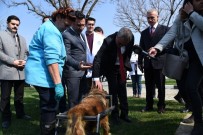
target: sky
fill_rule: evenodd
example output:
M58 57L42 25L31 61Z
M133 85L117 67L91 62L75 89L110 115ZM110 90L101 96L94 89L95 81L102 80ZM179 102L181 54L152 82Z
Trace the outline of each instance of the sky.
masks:
M1 4L0 5L0 10L1 8L0 17L0 22L4 24L5 27L6 25L6 20L9 15L15 15L19 17L21 21L20 27L19 28L18 33L24 37L25 37L27 44L29 45L33 35L37 29L38 29L41 24L41 17L39 17L28 11L25 6L20 6L12 8L7 8L5 5ZM116 10L115 6L113 4L109 3L104 3L102 4L97 6L97 7L90 15L96 19L96 25L94 26L99 26L103 28L105 36L107 36L119 30L120 28L121 27L117 27L114 23L114 17ZM135 38L135 43L138 43L139 41L139 37Z

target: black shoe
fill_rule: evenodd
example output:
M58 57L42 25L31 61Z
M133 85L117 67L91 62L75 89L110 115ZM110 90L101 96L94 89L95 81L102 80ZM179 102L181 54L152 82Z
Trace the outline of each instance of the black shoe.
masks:
M142 109L141 112L148 112L153 111L153 108L150 108L146 107Z
M165 113L165 108L161 107L159 107L157 111L159 114Z
M19 119L21 119L30 120L31 118L31 116L27 115L22 115L24 116L15 116Z
M127 116L120 116L120 120L121 119L126 122L128 123L132 123L132 120Z
M10 121L3 121L2 124L2 128L6 128L4 129L9 128L10 124Z
M181 104L185 104L184 100L182 100L184 99L178 96L176 96L173 98Z
M203 123L196 123L198 124L194 124L194 127L191 133L191 135L203 135Z
M192 114L189 118L183 119L182 123L183 121L183 123L190 124L194 123L194 116Z

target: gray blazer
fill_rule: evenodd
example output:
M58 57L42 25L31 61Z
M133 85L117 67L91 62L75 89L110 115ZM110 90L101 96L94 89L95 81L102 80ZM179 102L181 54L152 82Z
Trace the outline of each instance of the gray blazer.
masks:
M187 42L190 38L190 36L194 45L194 47L200 60L202 65L203 65L203 28L203 16L199 15L197 12L193 12L190 16L190 18L183 23L181 23L180 16L179 14L178 16L174 22L171 28L170 29L160 41L155 47L161 51L167 46L169 42L173 41L175 38L175 41L179 44L176 44L175 48L180 48L180 47L184 40L184 42ZM180 30L182 24L185 29L185 33L183 34L183 31L184 30ZM189 19L193 22L193 26L191 27L190 28ZM179 32L179 37L178 35ZM184 39L183 36L183 35L184 35Z
M28 51L25 39L22 36L18 35L20 44L20 47L17 46L16 41L13 34L7 30L5 31L1 31L0 34L0 80L24 80L25 78L24 70L22 69L17 69L13 64L14 60L26 60L27 58Z
M63 37L66 50L66 55L67 53L66 61L63 70L63 76L66 77L82 77L85 73L86 72L79 69L80 65L81 60L82 61L86 62L86 45L84 35L82 35L82 37L78 34L70 27L62 34Z

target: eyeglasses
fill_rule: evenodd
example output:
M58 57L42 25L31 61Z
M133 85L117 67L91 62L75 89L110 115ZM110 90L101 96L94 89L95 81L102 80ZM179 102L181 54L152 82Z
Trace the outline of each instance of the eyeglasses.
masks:
M19 24L13 23L10 24L13 25L19 26Z

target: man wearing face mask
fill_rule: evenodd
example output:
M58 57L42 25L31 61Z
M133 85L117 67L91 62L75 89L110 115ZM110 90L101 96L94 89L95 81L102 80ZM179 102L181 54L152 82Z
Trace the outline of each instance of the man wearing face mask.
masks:
M2 128L7 128L10 126L11 120L10 100L11 91L13 86L14 86L14 104L16 113L16 117L20 119L30 119L31 117L25 114L24 109L23 101L25 76L24 71L24 66L26 62L28 52L25 39L17 33L20 24L20 20L17 16L13 15L12 15L7 18L7 28L5 31L1 31L0 34L0 69L1 91L1 102L0 107L2 114Z

